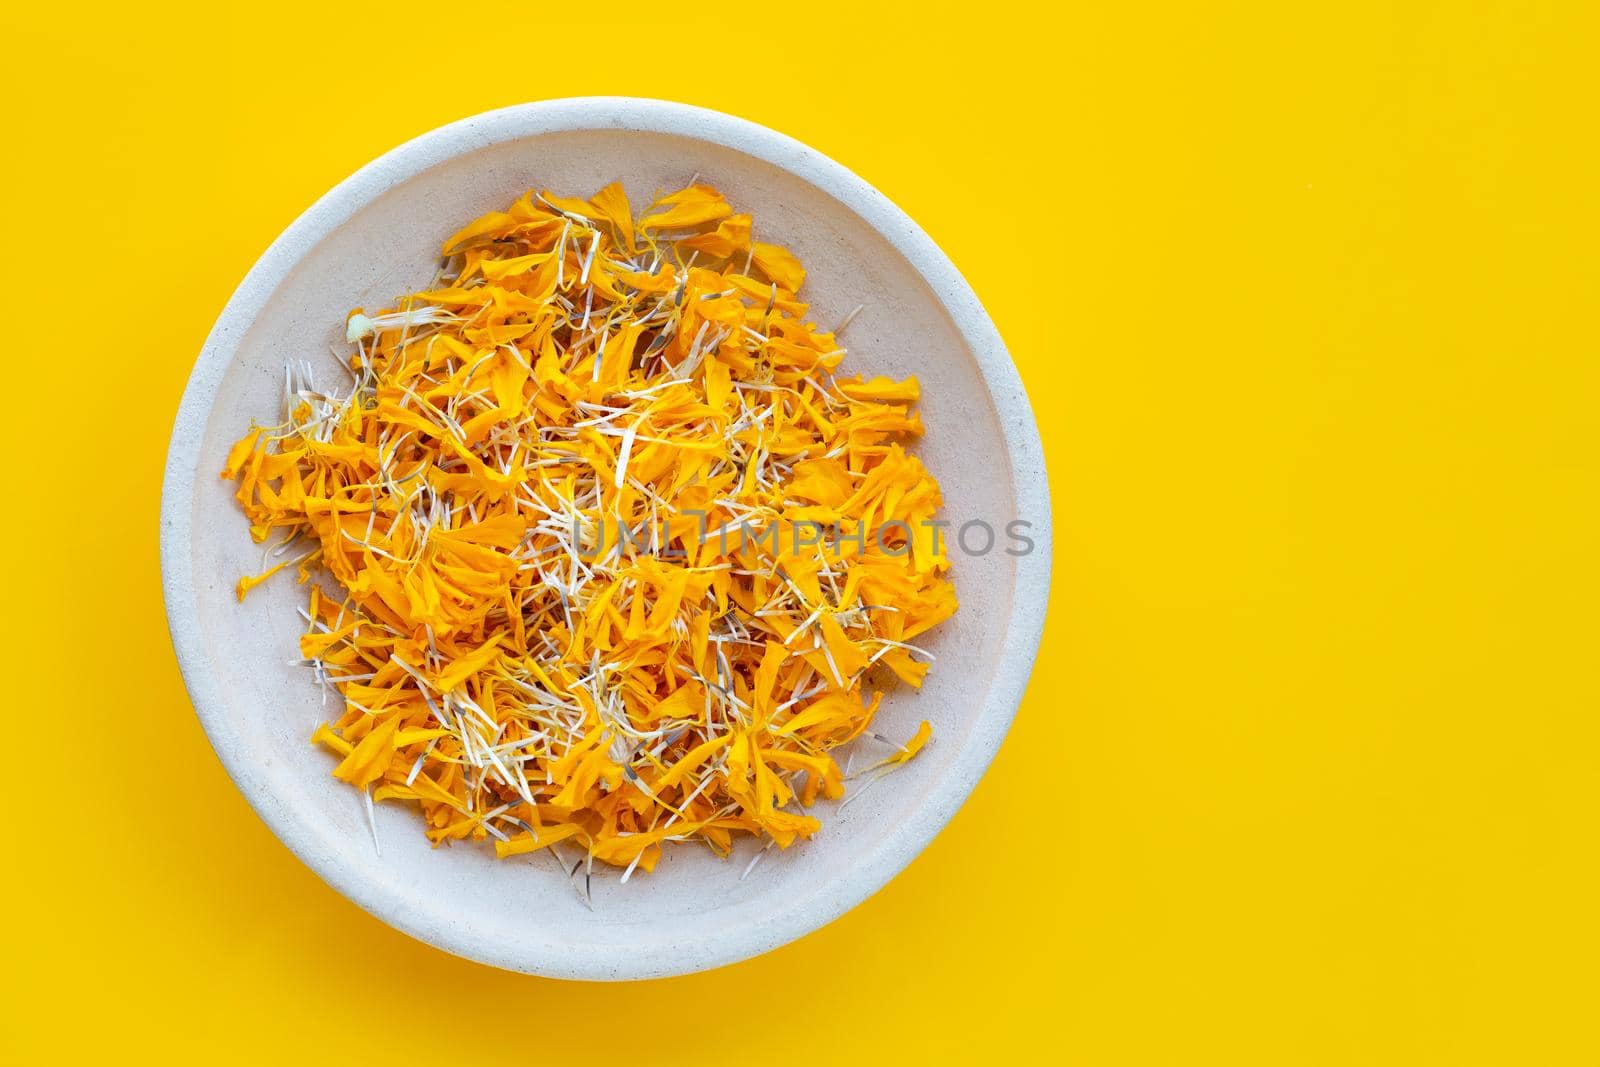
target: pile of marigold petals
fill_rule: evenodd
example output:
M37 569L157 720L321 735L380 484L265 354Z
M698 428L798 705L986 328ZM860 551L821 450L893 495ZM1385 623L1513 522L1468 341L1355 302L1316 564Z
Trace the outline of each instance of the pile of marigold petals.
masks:
M920 685L930 658L912 642L956 611L945 551L931 520L941 502L938 484L903 442L920 432L917 382L835 377L845 350L804 319L802 266L786 249L754 240L751 220L703 183L661 198L637 221L618 183L586 201L533 192L453 235L434 286L379 314L351 313L349 391L317 389L304 366L288 372L286 423L254 430L233 448L225 465L258 542L309 549L295 561L311 595L300 653L343 696L344 712L314 735L340 758L333 774L377 799L415 803L433 843L490 838L502 858L567 842L604 864L652 869L665 841L698 840L725 856L739 832L785 847L820 828L808 805L844 794L844 777L830 750L867 734L880 751L873 772L908 760L929 738L928 724L894 742L869 730L888 680ZM341 590L333 596L312 580L320 565ZM239 583L239 596L285 565Z

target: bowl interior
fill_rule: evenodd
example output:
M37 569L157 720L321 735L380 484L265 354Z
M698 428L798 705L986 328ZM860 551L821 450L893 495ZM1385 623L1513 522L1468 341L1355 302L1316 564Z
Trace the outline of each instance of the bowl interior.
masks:
M415 173L366 177L378 192L308 246L232 336L221 330L210 343L228 350L199 433L187 556L167 565L185 567L194 602L169 608L193 613L202 644L185 671L212 679L199 710L213 741L251 801L303 860L382 919L452 951L516 969L571 976L626 977L686 971L750 955L796 935L796 914L819 926L858 901L838 899L831 889L860 867L892 856L891 874L912 857L900 829L931 806L953 811L971 782L951 792L951 770L989 701L1011 622L1019 563L999 544L985 555L953 554L960 611L926 642L938 657L921 692L898 688L886 699L875 729L892 738L908 737L922 718L933 722L935 740L919 757L845 807L822 803L822 832L786 851L772 850L742 879L754 846L748 842L727 862L694 844L670 846L655 872L620 885L615 870L595 868L592 910L548 855L498 861L482 846L429 847L413 810L382 804L375 813L381 854L373 847L360 794L329 776L335 759L308 741L313 728L336 707L296 659L304 590L284 574L237 604L232 589L239 576L261 570L263 557L218 471L228 448L256 420L277 419L287 361L310 360L320 383L349 384L339 361L343 318L354 305L373 309L430 282L441 240L463 223L537 186L583 196L620 177L635 207L699 174L755 218L756 236L791 247L810 271L805 291L815 322L830 328L858 304L866 305L841 338L850 351L843 370L921 377L926 435L916 449L942 483L948 520L984 519L998 529L1019 512L1002 420L977 360L941 297L891 241L828 191L761 157L691 136L631 129L545 131L477 145ZM886 753L865 740L858 767Z

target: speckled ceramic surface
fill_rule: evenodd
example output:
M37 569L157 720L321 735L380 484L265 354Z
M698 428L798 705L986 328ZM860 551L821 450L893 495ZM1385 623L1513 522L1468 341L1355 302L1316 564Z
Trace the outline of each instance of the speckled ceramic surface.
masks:
M680 104L595 97L522 105L454 123L394 150L340 184L290 226L246 276L205 343L178 412L165 476L161 545L166 603L173 642L199 718L235 783L278 836L327 882L384 921L442 949L500 967L563 978L616 979L662 976L714 967L764 952L828 923L881 887L922 850L954 814L988 765L1012 721L1037 649L1049 589L1050 515L1041 449L1032 413L1004 345L969 287L946 257L910 219L861 179L800 143L742 120ZM953 554L960 611L925 643L939 657L920 693L902 688L886 700L876 728L890 736L908 735L922 718L933 722L936 739L920 756L843 809L821 803L822 832L784 852L773 850L741 881L753 843L723 862L694 844L668 849L656 871L619 885L614 873L595 874L592 911L548 858L536 855L503 862L477 847L430 848L411 809L378 806L379 854L373 847L359 793L329 776L334 759L307 740L326 710L308 669L296 665L302 587L270 582L240 605L232 593L238 576L258 571L263 557L218 471L228 447L256 419L277 417L286 360L307 358L329 382L342 375L332 351L351 306L374 307L429 282L441 239L481 212L502 207L532 185L585 195L620 177L636 206L698 173L755 217L759 236L791 247L810 271L804 297L824 327L865 304L847 331L847 370L921 377L927 434L917 450L942 483L948 520L1029 521L1032 553Z

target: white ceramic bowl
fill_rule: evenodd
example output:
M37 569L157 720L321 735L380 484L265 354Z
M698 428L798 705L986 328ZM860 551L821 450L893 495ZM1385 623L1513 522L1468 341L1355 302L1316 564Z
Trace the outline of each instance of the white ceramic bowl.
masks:
M163 489L161 552L168 623L186 683L208 737L239 788L277 835L327 882L383 921L450 952L504 968L565 978L618 979L664 976L718 966L761 953L824 925L881 888L931 841L976 785L1009 728L1034 659L1046 609L1050 560L1050 514L1040 441L1029 404L1001 339L961 274L914 222L867 183L801 143L743 120L684 105L628 98L587 98L527 104L462 120L409 142L368 165L324 196L277 239L243 280L204 344L177 415ZM841 810L825 802L819 835L784 852L773 850L742 880L753 842L724 862L694 844L669 848L655 872L619 885L614 873L595 874L592 911L554 865L540 854L501 863L479 846L430 849L413 810L380 804L376 853L359 794L329 775L333 760L307 739L326 711L309 671L294 662L304 590L290 581L270 582L240 605L232 593L238 576L258 571L263 557L219 472L228 447L256 419L276 417L286 360L310 359L330 383L341 378L333 352L349 307L378 305L429 282L441 240L462 223L537 186L583 196L620 177L637 209L655 192L679 187L697 172L755 218L759 236L788 246L805 262L814 321L831 326L859 303L866 307L847 329L847 368L922 378L927 435L917 449L943 485L948 520L1030 521L1031 554L1007 555L1005 538L987 555L956 554L952 576L963 606L928 642L938 658L922 691L898 690L885 703L876 729L898 738L931 719L936 739L921 755Z

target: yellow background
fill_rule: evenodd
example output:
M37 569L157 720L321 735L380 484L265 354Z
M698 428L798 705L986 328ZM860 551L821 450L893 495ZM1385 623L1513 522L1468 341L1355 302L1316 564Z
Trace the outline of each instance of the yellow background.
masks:
M1089 1064L1596 1063L1598 573L1599 228L1596 224L1596 24L1582 3L1006 5L381 3L359 8L292 0L266 5L27 4L4 13L6 461L7 836L0 1053L17 1063L139 1053L296 1063L582 1061L876 1064L1003 1054ZM517 101L587 93L657 95L723 109L793 134L861 173L919 220L965 272L1008 340L1041 420L1056 508L1055 583L1044 648L1014 731L970 804L904 876L838 923L762 959L680 980L607 987L527 979L451 958L392 931L330 891L270 836L231 786L192 716L165 633L157 560L158 490L168 430L194 354L233 287L270 240L319 194L378 153L448 120Z

